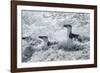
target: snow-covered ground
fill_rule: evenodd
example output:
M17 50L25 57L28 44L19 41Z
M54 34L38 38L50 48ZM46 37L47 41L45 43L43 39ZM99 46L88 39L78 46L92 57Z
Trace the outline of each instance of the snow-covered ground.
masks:
M23 39L22 40L22 62L40 62L49 61L70 60L76 60L89 59L90 57L90 14L86 13L80 13L64 12L55 12L33 11L27 11L23 10L22 13L22 37L27 37L27 40ZM55 44L51 46L46 49L41 48L41 44L44 41L37 37L40 36L48 36L48 39L51 41L55 41L54 36L55 31L60 31L65 24L68 25L72 25L72 32L76 34L78 34L82 37L83 41L83 42L72 41L71 47L69 48L63 49L65 48L58 48L58 44ZM61 38L64 36L63 34Z

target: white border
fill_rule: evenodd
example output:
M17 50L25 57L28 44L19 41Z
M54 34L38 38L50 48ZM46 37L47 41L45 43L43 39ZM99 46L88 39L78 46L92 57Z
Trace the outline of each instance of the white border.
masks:
M18 5L17 8L17 68L21 68L36 67L50 66L54 66L69 65L75 65L90 64L94 64L94 38L93 40L94 36L94 10L90 9L82 9L68 8L64 8L50 7L46 7L32 6L26 6ZM90 35L90 41L91 39L90 44L90 59L89 60L85 60L71 61L64 61L50 62L41 62L27 63L21 63L21 10L34 10L49 11L56 11L71 12L79 12L86 13L90 13L90 32L91 30Z

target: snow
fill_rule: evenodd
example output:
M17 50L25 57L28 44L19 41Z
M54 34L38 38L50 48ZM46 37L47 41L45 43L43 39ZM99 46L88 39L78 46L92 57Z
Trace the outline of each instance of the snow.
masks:
M27 42L24 40L22 40L22 60L25 56L26 54L25 52L29 49L25 49L28 47L32 47L30 56L27 56L26 60L22 61L25 62L36 62L53 61L70 60L76 60L89 59L90 57L90 20L90 14L88 13L77 13L65 12L67 13L59 12L54 12L38 11L31 11L23 10L22 13L22 37L32 37L30 38L35 39L35 41L31 40L28 42ZM66 38L64 37L68 36L64 33L68 33L61 27L66 24L67 26L68 24L72 25L72 32L76 34L78 34L82 37L83 41L84 42L80 42L69 40ZM48 36L49 41L60 41L62 45L63 44L69 46L70 44L70 47L68 47L65 49L61 47L62 48L58 48L59 44L56 44L51 46L44 50L43 49L43 48L39 46L42 45L43 41L38 38L38 36ZM37 42L37 47L35 42L40 40L42 42L40 43ZM68 43L69 44L65 44L66 40ZM30 45L33 43L35 43L35 45Z

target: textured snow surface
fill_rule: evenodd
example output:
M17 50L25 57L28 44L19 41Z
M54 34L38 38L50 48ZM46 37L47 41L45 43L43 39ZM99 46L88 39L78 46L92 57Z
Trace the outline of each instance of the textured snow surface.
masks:
M85 60L90 58L90 20L90 14L86 13L77 13L65 12L67 13L61 12L54 12L38 11L30 11L22 10L22 37L29 37L26 39L22 39L22 62L39 62L50 61L73 60ZM72 40L71 43L69 40L68 42L70 46L70 49L69 47L65 49L66 48L58 48L58 44L55 44L45 48L44 47L46 46L42 44L46 43L37 36L48 36L49 41L56 41L54 37L54 33L57 31L59 31L59 34L62 33L61 30L63 25L66 25L64 24L68 25L72 25L72 32L76 34L78 34L82 37L83 41L84 42L79 42L75 40L76 41ZM60 41L65 35L66 34L61 34L63 35L59 37Z

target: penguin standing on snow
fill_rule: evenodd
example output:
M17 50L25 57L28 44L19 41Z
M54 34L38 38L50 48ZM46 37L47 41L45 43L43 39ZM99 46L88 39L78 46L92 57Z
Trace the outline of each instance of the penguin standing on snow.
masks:
M72 26L70 25L64 25L62 29L55 32L53 38L54 36L55 41L59 42L58 43L58 48L61 49L66 49L64 50L72 49L73 43L74 45L73 41L83 42L82 41L82 40L79 34L73 34L72 31Z
M51 42L48 40L48 36L39 36L40 39L42 39L44 43L42 47L43 50L47 50L51 45L54 45L58 43L56 42Z
M78 34L76 34L72 33L72 26L70 25L64 25L64 27L68 29L69 37L71 39L78 40L76 41L82 42L82 39L80 35Z

